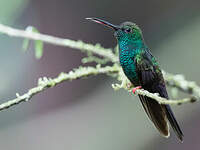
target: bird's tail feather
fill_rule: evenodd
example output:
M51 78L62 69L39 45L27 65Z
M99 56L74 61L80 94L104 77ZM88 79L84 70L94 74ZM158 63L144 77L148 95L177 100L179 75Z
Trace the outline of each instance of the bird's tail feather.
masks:
M162 105L161 105L156 101L150 98L145 96L139 95L139 97L143 106L145 111L147 114L149 118L153 123L158 130L161 134L162 135L165 137L169 137L169 128L167 120L167 115L166 117L165 112Z
M183 141L183 136L184 136L177 122L171 109L169 105L165 105L166 113L168 119L171 125L171 126L173 129L175 133L182 143Z

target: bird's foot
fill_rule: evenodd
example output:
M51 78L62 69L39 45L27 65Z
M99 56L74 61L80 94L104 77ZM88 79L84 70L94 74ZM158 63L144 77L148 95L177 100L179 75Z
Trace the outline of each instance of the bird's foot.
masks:
M134 95L136 91L137 90L143 88L141 87L143 86L138 86L134 88L133 88L132 92L133 92Z

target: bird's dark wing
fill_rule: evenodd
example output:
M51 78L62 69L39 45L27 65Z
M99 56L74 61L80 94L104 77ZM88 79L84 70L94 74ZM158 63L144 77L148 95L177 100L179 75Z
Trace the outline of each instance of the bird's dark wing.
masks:
M164 97L168 99L168 95L166 89L162 73L156 60L151 54L150 52L145 50L142 54L137 55L135 58L136 69L138 76L140 84L142 88L152 93L159 93L161 97ZM168 123L167 119L168 119L173 129L180 140L182 141L183 135L181 130L177 122L169 105L161 105L156 101L150 98L145 96L139 95L139 97L146 112L151 121L154 123L155 127L159 130L161 134L168 138L169 134L169 130Z

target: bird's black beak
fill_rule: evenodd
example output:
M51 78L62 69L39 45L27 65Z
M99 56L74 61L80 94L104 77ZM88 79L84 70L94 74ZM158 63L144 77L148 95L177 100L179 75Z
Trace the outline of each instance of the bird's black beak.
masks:
M120 27L116 25L114 25L106 21L96 18L87 18L85 19L90 20L97 23L107 26L115 30L116 32L119 28L120 30Z

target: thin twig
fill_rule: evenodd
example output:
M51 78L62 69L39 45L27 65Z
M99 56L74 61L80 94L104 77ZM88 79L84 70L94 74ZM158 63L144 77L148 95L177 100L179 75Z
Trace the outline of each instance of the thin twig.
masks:
M88 51L101 56L108 58L113 62L117 62L117 56L112 53L112 49L107 49L100 46L100 44L93 45L91 44L85 43L81 41L76 41L68 39L60 38L48 35L38 33L29 31L30 30L23 30L15 29L5 25L1 24L0 25L0 32L6 34L10 36L17 37L26 38L24 39L38 40L43 41L43 42L55 45L68 47L84 51Z
M199 99L200 99L200 87L193 81L187 81L184 76L185 75L179 74L175 75L170 73L168 73L164 71L162 71L167 85L178 88L180 90L186 93L193 95Z
M34 95L39 93L43 91L48 88L53 87L65 81L69 81L74 80L81 78L86 77L93 75L104 74L114 73L118 72L118 68L119 69L116 65L112 66L108 66L104 67L97 66L96 68L92 67L81 67L73 71L71 71L68 73L62 73L57 77L53 79L45 77L39 79L38 81L38 85L35 87L28 90L28 92L20 96L17 92L16 96L17 98L8 101L4 103L0 104L0 111L6 109L10 107L18 104L22 102L25 102L32 98Z
M158 103L163 104L178 105L180 105L184 103L192 103L198 100L196 97L186 98L173 100L169 99L163 98L157 95L159 94L155 93L151 93L145 90L136 90L136 94L138 94L149 97L157 101Z

